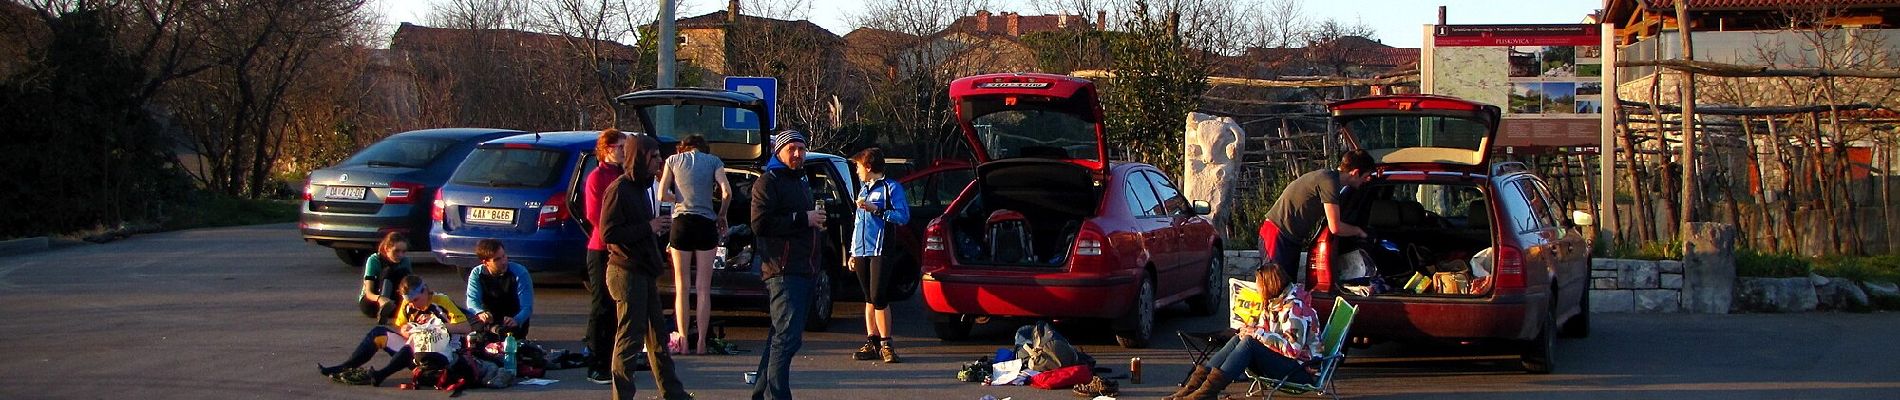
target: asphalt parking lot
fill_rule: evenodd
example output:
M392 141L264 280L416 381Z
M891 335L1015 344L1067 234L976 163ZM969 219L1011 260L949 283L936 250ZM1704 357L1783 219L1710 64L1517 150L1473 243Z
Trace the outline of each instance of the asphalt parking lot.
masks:
M314 364L339 362L371 323L350 305L361 270L343 266L327 249L299 242L294 224L281 224L149 234L103 245L64 245L44 252L0 258L0 332L8 332L0 375L0 399L132 397L210 399L293 398L439 398L443 393L336 385L314 373ZM1352 351L1338 387L1350 398L1710 398L1893 398L1900 385L1900 346L1893 346L1900 315L1815 313L1790 315L1598 315L1591 337L1559 341L1557 374L1527 375L1497 346L1429 346L1384 344ZM832 332L810 334L794 368L794 391L804 399L976 399L986 394L1017 399L1073 399L1071 393L1022 387L988 387L953 380L958 365L1006 346L1016 321L1000 320L980 328L974 340L945 344L935 340L916 300L898 304L898 342L906 363L888 364L847 360L862 338L857 305L841 303ZM1187 359L1172 331L1212 329L1222 322L1215 318L1190 318L1178 310L1163 313L1153 349L1119 349L1108 335L1089 333L1090 324L1070 325L1080 348L1121 374L1130 356L1144 358L1144 384L1123 384L1123 398L1159 398L1184 376ZM584 317L585 292L575 285L548 284L537 288L536 340L552 348L577 348ZM743 399L750 393L740 376L757 364L757 354L678 357L687 388L702 399ZM586 383L579 369L551 371L555 385L469 391L464 397L602 398L609 395L605 386ZM745 349L758 348L765 329L759 313L721 313L732 338ZM462 279L449 268L427 265L417 268L434 287L460 299Z

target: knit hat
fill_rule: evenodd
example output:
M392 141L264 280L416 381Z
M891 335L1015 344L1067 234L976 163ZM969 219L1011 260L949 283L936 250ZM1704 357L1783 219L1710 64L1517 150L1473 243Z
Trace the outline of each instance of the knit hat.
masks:
M773 154L777 154L784 146L792 142L808 143L804 134L795 130L785 130L777 133L773 136Z

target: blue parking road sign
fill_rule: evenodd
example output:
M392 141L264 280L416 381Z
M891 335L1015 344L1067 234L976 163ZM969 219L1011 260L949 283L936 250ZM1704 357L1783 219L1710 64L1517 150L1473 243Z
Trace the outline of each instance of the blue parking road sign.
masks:
M777 80L773 77L729 77L724 78L724 86L726 90L749 94L763 100L765 105L765 116L756 116L739 109L726 109L723 121L723 128L731 130L753 130L760 129L760 121L753 118L766 118L765 126L768 131L776 126L776 98Z

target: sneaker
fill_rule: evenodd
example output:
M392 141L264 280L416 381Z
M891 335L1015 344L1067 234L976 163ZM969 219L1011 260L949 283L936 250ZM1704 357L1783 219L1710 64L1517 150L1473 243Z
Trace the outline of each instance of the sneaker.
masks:
M878 359L880 356L879 347L876 343L868 342L862 345L853 355L853 359L861 361Z
M596 370L592 370L587 375L587 380L592 383L605 385L612 383L612 378L610 373L606 371Z
M1118 383L1112 380L1103 379L1102 377L1098 376L1092 378L1090 382L1075 386L1072 390L1077 397L1097 397L1101 396L1118 397L1119 393Z
M883 362L888 363L901 363L901 359L897 355L891 347L885 347L880 349L879 355L880 354Z
M331 375L333 382L350 385L368 385L372 383L372 377L370 371L359 368L349 368Z

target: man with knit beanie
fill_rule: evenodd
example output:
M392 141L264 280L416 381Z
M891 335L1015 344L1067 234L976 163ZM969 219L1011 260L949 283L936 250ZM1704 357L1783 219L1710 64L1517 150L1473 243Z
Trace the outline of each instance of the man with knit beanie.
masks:
M755 400L791 399L789 375L790 365L802 343L802 336L815 290L814 283L819 271L815 249L820 247L818 231L825 227L826 215L817 208L802 168L806 152L806 138L800 131L786 130L775 134L772 139L774 163L769 163L750 192L751 222L756 237L755 244L761 259L761 276L768 291L770 326L757 371L759 375L751 397Z

